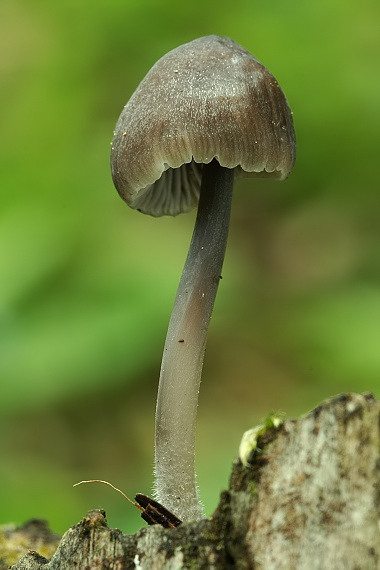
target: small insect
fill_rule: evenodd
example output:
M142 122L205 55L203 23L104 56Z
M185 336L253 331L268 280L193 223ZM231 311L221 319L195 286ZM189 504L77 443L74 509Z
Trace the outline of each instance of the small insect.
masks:
M92 483L96 482L106 484L118 492L129 502L141 511L141 518L150 525L158 524L166 528L175 528L183 522L158 502L146 495L141 493L137 493L134 501L127 496L124 492L117 488L109 482L104 480L92 479L94 480L85 480L73 485L74 487L86 483Z
M150 525L159 524L165 528L175 528L183 522L158 502L146 495L139 493L134 497L142 510L141 517Z

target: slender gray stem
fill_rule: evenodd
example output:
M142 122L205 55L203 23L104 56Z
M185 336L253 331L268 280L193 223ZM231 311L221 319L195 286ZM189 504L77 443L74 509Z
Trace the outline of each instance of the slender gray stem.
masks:
M234 171L220 166L214 159L210 164L203 166L202 182L197 217L189 250L177 292L167 334L161 367L156 412L155 458L155 491L157 499L182 520L194 520L202 517L203 511L199 498L195 478L195 434L198 397L208 328L221 275L229 227Z

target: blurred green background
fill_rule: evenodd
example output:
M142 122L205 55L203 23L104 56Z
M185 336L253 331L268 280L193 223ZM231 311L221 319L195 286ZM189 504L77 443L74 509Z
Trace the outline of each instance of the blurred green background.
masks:
M140 80L159 57L177 45L211 33L230 36L249 50L270 69L284 89L294 113L298 143L297 165L287 182L244 180L236 184L228 251L209 336L200 400L197 450L198 482L208 514L215 508L221 488L225 488L242 433L274 409L294 417L340 391L380 391L380 259L379 197L380 5L378 0L260 1L195 0L189 5L167 0L60 1L2 0L0 4L0 178L1 192L0 227L0 522L21 522L31 517L46 517L55 531L62 532L92 508L105 507L110 525L131 533L143 524L137 511L109 488L95 485L72 488L72 484L84 478L106 478L133 497L135 492L151 493L154 413L158 373L168 319L196 214L170 219L151 219L127 208L113 188L109 170L109 145L117 116Z

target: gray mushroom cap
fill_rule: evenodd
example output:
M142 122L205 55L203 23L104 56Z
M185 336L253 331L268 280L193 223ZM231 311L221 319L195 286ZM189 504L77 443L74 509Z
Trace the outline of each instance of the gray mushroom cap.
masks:
M178 47L161 58L148 73L125 106L116 125L111 150L111 166L113 181L121 197L133 208L153 216L172 215L190 211L198 202L203 166L216 157L221 166L234 169L237 177L265 177L285 179L292 170L295 159L295 137L292 114L282 91L273 75L246 50L228 38L213 35L200 38Z

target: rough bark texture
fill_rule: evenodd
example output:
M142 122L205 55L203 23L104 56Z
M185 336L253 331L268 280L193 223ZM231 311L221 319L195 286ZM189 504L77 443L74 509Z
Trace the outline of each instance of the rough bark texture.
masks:
M213 516L200 522L184 524L175 529L166 530L159 526L146 527L133 536L125 536L118 530L107 528L104 511L92 511L79 523L66 532L50 561L35 552L28 552L11 568L15 570L92 569L177 569L190 568L285 569L374 570L380 567L380 403L371 395L347 394L327 401L298 420L287 420L277 429L271 428L258 440L258 447L245 468L238 459L233 466L229 490L222 493L219 505Z

